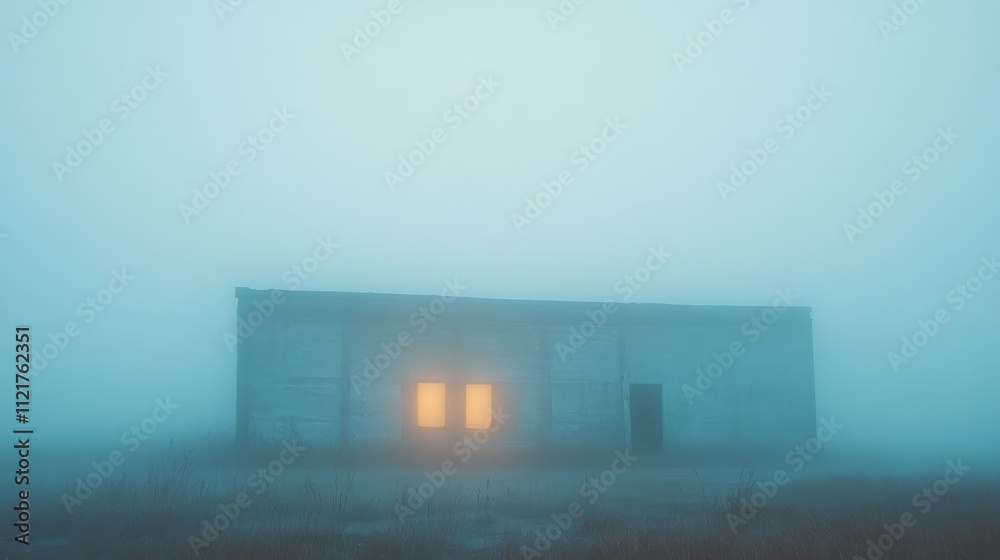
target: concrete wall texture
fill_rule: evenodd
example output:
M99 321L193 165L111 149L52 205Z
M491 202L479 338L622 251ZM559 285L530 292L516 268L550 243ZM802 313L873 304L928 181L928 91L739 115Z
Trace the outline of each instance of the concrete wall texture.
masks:
M239 288L237 316L237 441L252 447L272 445L295 436L307 445L343 449L453 441L465 433L464 383L484 383L492 385L492 407L510 416L489 441L493 449L523 449L551 445L596 449L631 447L634 434L660 422L662 450L788 447L816 433L811 309L778 304L771 307L680 306L657 304L609 304L313 292L284 292ZM447 421L444 428L417 427L416 383L447 383ZM640 384L659 396L660 414L632 411L629 388Z

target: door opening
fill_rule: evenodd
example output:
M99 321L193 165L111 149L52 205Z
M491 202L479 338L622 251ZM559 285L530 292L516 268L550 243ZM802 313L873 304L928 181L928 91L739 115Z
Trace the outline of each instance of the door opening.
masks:
M662 401L662 386L658 384L630 384L630 393L631 448L637 452L662 452L663 434Z

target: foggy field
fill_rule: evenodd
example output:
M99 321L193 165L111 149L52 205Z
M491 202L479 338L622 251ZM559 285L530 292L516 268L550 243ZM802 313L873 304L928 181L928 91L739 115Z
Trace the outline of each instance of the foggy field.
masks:
M0 0L0 77L0 367L6 368L0 462L0 560L1000 560L1000 42L1000 0L771 1L529 0L468 1Z
M314 456L272 471L276 476L262 477L252 469L225 466L217 459L176 450L151 457L149 470L115 473L67 515L59 494L73 494L73 484L47 491L33 503L32 558L265 559L515 559L532 558L595 559L841 559L864 558L881 536L888 558L927 559L993 559L1000 546L1000 478L941 471L892 479L833 475L819 458L798 471L788 464L771 468L670 466L649 458L613 454L586 467L486 467L472 463L442 470L439 464L393 468L368 466L328 467ZM274 466L256 460L245 465ZM250 499L238 505L241 492ZM220 531L205 528L214 522Z

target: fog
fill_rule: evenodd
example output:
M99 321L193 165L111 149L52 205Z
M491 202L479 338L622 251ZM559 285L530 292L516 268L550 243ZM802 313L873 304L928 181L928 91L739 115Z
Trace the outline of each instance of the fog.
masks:
M3 3L0 13L8 43L0 57L3 78L0 183L0 325L31 327L36 356L74 321L80 332L32 375L31 424L45 453L84 447L101 456L166 397L179 406L154 441L196 441L211 433L231 433L235 422L236 357L225 337L235 331L237 287L435 295L456 278L471 297L587 301L622 300L616 284L658 247L672 255L667 266L632 294L631 302L770 306L777 290L788 290L813 311L817 418L833 417L845 426L829 448L867 471L889 474L918 465L936 469L959 455L983 471L1000 468L1000 383L996 355L1000 325L1000 280L992 281L1000 231L995 169L1000 81L994 25L1000 6L989 2L923 4L900 25L890 27L893 5L855 0L837 3L719 1L710 3L586 2L564 17L546 16L558 2L402 3L402 8L360 49L356 35L386 3L251 2L68 3L32 34L21 29L43 3ZM906 363L891 358L942 308L947 318ZM688 43L725 9L732 16L699 52ZM567 169L573 180L540 211L528 207ZM404 178L400 161L428 141L435 149ZM744 184L730 187L735 168L757 157ZM296 272L315 251L331 255L312 272ZM607 150L589 157L578 150L603 134ZM118 291L107 305L87 303L107 287ZM205 197L206 184L223 173L229 184ZM97 144L75 160L73 147L100 134ZM55 483L63 476L52 462L37 467ZM2 353L14 362L13 332ZM454 109L471 95L476 109ZM258 147L247 139L269 127Z

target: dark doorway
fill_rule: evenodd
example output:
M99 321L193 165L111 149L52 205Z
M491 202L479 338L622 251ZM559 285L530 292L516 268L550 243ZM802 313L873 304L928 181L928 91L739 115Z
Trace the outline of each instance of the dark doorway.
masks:
M662 389L660 384L630 384L630 411L632 449L637 452L662 452L663 431L662 412Z

